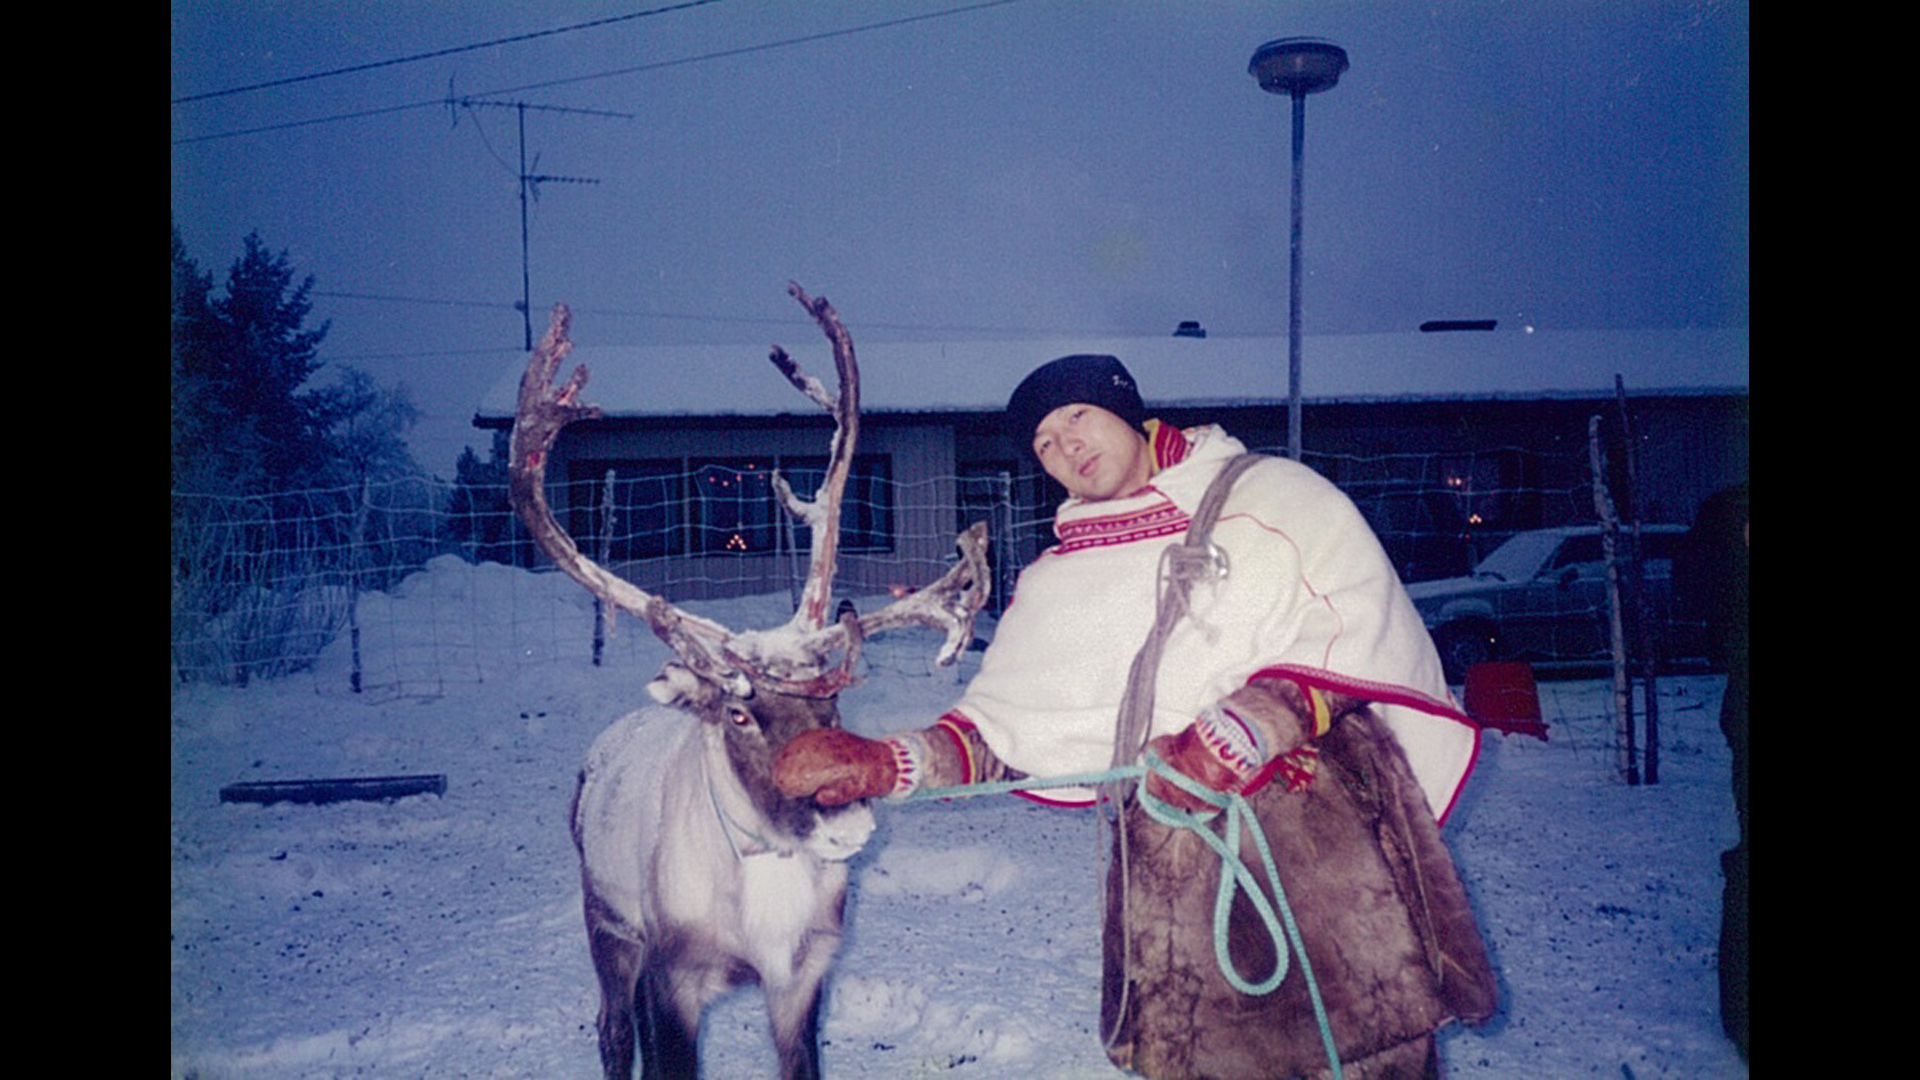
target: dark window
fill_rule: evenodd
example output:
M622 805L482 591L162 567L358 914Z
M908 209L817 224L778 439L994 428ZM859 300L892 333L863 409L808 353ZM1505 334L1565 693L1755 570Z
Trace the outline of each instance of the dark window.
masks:
M568 530L584 553L600 559L609 497L607 475L612 472L611 506L612 510L610 546L606 557L613 561L628 561L685 554L685 465L680 459L663 460L580 460L569 463Z
M1479 453L1459 458L1442 458L1439 463L1440 478L1443 489L1454 503L1456 516L1470 529L1497 529L1511 526L1511 496L1518 483L1520 469L1516 453L1509 451Z
M824 478L828 460L822 455L775 458L708 459L688 463L693 490L692 517L695 551L711 554L770 554L786 548L781 532L789 528L790 516L779 504L772 481L775 469L800 499L811 500ZM883 455L856 455L842 500L840 546L846 552L885 552L893 549L893 490L890 458ZM792 544L803 551L810 542L794 520Z
M993 521L998 509L1010 500L1014 467L1012 462L989 462L963 463L959 466L956 530L963 530L980 521Z
M1578 575L1584 577L1595 577L1604 575L1606 557L1603 534L1593 533L1573 536L1564 541L1548 569L1559 570L1571 566L1579 566ZM1642 540L1645 546L1642 562L1644 575L1649 578L1671 577L1674 546L1679 534L1660 531L1643 531ZM1629 556L1633 539L1630 525L1621 528L1616 543L1616 558L1623 561L1622 574L1628 571L1624 562Z
M770 458L710 460L691 463L690 476L693 487L692 512L695 551L707 554L769 554L777 551L779 518L771 481L775 461Z
M1565 540L1554 558L1551 569L1556 569L1572 565L1599 564L1604 560L1603 539L1599 533L1574 535Z
M840 537L841 550L851 552L891 552L894 545L893 501L894 487L891 474L891 457L884 455L855 455L842 501ZM800 498L811 499L824 479L827 463L825 456L793 456L780 458L781 475ZM809 541L803 536L798 539L799 547L805 548Z

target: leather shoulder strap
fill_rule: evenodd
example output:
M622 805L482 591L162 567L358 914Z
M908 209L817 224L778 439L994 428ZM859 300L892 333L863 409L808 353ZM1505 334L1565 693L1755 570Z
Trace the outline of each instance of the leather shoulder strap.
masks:
M1210 542L1211 531L1218 519L1219 513L1233 486L1241 474L1263 459L1264 455L1246 453L1229 460L1208 487L1192 518L1184 542L1188 547L1205 548Z
M1261 454L1242 454L1228 461L1207 488L1190 521L1189 529L1180 543L1169 547L1163 557L1159 574L1155 624L1133 660L1128 684L1116 718L1116 737L1111 762L1115 768L1132 763L1144 747L1153 709L1157 675L1165 642L1187 610L1187 599L1192 581L1203 575L1219 576L1225 573L1224 560L1210 542L1211 533L1225 502L1239 476L1263 458Z

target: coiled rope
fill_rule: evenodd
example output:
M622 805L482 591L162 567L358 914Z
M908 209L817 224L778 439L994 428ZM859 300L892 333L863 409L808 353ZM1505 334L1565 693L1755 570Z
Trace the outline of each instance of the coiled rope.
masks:
M1340 1080L1342 1073L1325 1007L1267 840L1249 803L1237 792L1216 792L1181 773L1149 751L1145 763L1042 779L1035 778L920 789L906 796L906 801L959 798L1055 788L1134 784L1133 793L1148 816L1161 824L1194 832L1222 862L1213 914L1213 940L1216 963L1227 982L1239 993L1260 996L1279 988L1291 970L1290 956L1297 956L1334 1079ZM1230 955L1228 929L1233 898L1242 890L1253 905L1274 946L1275 968L1266 978L1254 983L1240 973ZM1154 796L1144 783L1149 771L1216 808L1209 812L1188 812ZM1273 900L1260 887L1260 880L1240 855L1242 834L1252 841L1260 859L1260 869ZM1224 837L1210 826L1217 817L1224 821Z
M1202 496L1183 540L1164 549L1158 573L1155 623L1133 662L1118 713L1113 755L1108 770L1037 780L1004 781L918 791L908 798L943 798L1064 786L1095 786L1116 816L1112 819L1123 879L1129 870L1126 829L1117 816L1131 794L1150 818L1161 824L1190 830L1221 858L1221 871L1216 892L1213 930L1216 962L1231 987L1244 994L1263 995L1279 987L1290 970L1289 951L1298 955L1334 1080L1343 1076L1326 1012L1267 841L1250 806L1240 794L1214 792L1174 769L1145 748L1151 722L1158 671L1167 638L1188 613L1188 596L1194 581L1225 579L1229 570L1224 551L1211 543L1211 531L1238 475L1261 460L1259 455L1243 454L1227 462ZM1274 943L1275 971L1259 983L1250 983L1236 970L1228 950L1228 922L1233 895L1244 888ZM1198 815L1175 807L1151 795L1145 783L1149 771L1217 809ZM1239 854L1243 830L1253 839L1275 901L1271 904ZM1225 813L1224 839L1209 827L1210 820ZM1102 1039L1111 1049L1118 1032L1106 1031ZM1114 1012L1116 1026L1126 1011L1124 1004ZM1122 932L1123 949L1130 937Z

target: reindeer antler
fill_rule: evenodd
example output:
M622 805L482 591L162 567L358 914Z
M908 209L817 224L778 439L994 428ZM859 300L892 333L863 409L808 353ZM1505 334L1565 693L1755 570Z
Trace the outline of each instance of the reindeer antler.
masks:
M610 606L640 618L696 672L714 681L733 684L740 673L726 653L730 632L718 623L690 614L614 574L584 555L554 516L545 495L545 468L553 445L561 429L576 419L599 417L601 409L577 401L589 375L585 365L577 365L564 385L554 388L554 374L573 347L569 339L570 311L564 304L553 307L549 328L531 356L520 386L516 416L509 443L509 496L536 544L563 571Z
M945 631L947 637L935 661L943 667L954 662L971 642L973 620L991 593L986 558L986 524L978 523L956 538L962 557L938 581L879 611L830 626L826 624L837 560L841 509L859 430L859 377L851 336L826 298L812 298L796 283L789 283L789 292L814 318L831 345L839 384L838 394L829 394L819 380L806 375L785 350L775 345L769 358L796 388L834 415L836 424L826 477L812 502L800 501L777 474L774 482L788 508L811 526L812 554L807 582L790 626L808 633L801 650L822 658L844 647L847 657L838 670L821 677L843 687L851 682L859 638L906 626L926 626Z
M940 667L953 664L971 643L974 618L990 596L991 582L987 559L987 523L979 521L955 538L961 557L940 579L879 611L859 617L858 631L867 636L906 626L923 626L945 630L946 638L935 660Z
M784 504L811 526L812 556L801 602L784 634L739 633L687 612L613 574L584 555L553 516L544 491L545 466L559 431L574 420L601 416L599 408L578 403L588 372L581 364L558 389L552 383L560 364L571 351L569 310L556 304L548 331L531 356L522 382L510 446L510 497L539 547L568 575L611 606L643 619L696 673L745 693L745 682L764 682L787 692L829 697L853 681L852 670L862 637L905 626L930 626L947 632L936 662L950 665L972 640L972 621L989 596L985 523L977 524L957 538L962 558L937 582L876 613L827 623L837 556L841 507L859 427L858 372L851 337L826 299L809 297L796 283L788 291L809 311L832 345L839 387L831 394L776 345L769 358L798 389L835 416L827 474L813 500L801 500L777 474L774 482ZM834 653L845 654L839 666L827 662Z
M839 387L838 394L829 394L821 382L805 374L783 348L775 345L769 358L796 388L834 415L835 423L827 473L813 501L801 501L776 471L774 484L785 506L810 526L812 553L805 587L791 625L805 630L819 630L827 626L833 578L836 571L841 509L859 430L859 380L852 339L826 297L812 298L796 283L789 283L789 293L811 314L832 346Z

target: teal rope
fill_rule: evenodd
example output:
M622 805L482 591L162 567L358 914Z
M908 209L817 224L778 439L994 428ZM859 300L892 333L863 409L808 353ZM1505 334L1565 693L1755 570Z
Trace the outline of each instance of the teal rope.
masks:
M1334 1080L1344 1078L1327 1013L1266 837L1245 797L1237 792L1216 792L1174 769L1149 750L1146 766L1188 793L1226 812L1225 839L1207 827L1208 817L1184 811L1150 795L1143 780L1139 790L1142 807L1156 822L1190 829L1221 857L1222 865L1214 912L1215 960L1231 985L1244 994L1263 995L1278 987L1289 972L1289 941L1299 961ZM1234 892L1242 887L1260 915L1275 946L1276 970L1261 984L1248 984L1237 972L1229 955L1227 932L1230 908ZM1286 934L1284 942L1276 925L1274 905L1270 905L1238 853L1243 821L1256 846Z
M1343 1075L1325 1007L1267 840L1245 798L1237 792L1216 792L1177 771L1149 750L1144 764L1042 779L1032 778L915 790L905 800L957 798L1065 786L1090 786L1137 778L1141 808L1158 823L1195 832L1222 861L1214 911L1214 946L1217 966L1230 985L1241 993L1260 997L1278 988L1290 971L1290 954L1298 956L1334 1080L1342 1080ZM1234 966L1228 946L1229 915L1234 894L1244 888L1275 946L1276 969L1258 984L1247 981ZM1183 810L1149 794L1144 779L1150 769L1167 781L1216 808L1213 812L1196 813ZM1274 899L1271 904L1239 853L1242 828L1249 830ZM1226 813L1224 839L1208 825L1219 813Z
M900 801L961 798L983 795L1002 794L1056 787L1091 787L1109 781L1142 778L1146 768L1138 765L1113 769L1077 773L1048 778L1028 778L998 782L986 781L954 786L916 789L902 797Z
M1278 917L1238 853L1243 821L1251 821L1251 811L1243 797L1215 792L1163 765L1155 755L1148 753L1148 768L1157 768L1163 777L1226 814L1224 839L1206 825L1215 814L1188 812L1152 796L1143 783L1139 791L1142 807L1150 818L1167 826L1185 828L1199 836L1221 858L1222 870L1216 894L1214 918L1216 959L1229 984L1243 994L1263 995L1278 987L1289 971L1288 949ZM1250 983L1235 969L1227 950L1227 921L1233 894L1244 887L1276 947L1276 966L1270 976L1258 984ZM1251 830L1270 885L1286 907L1271 852L1256 821Z

